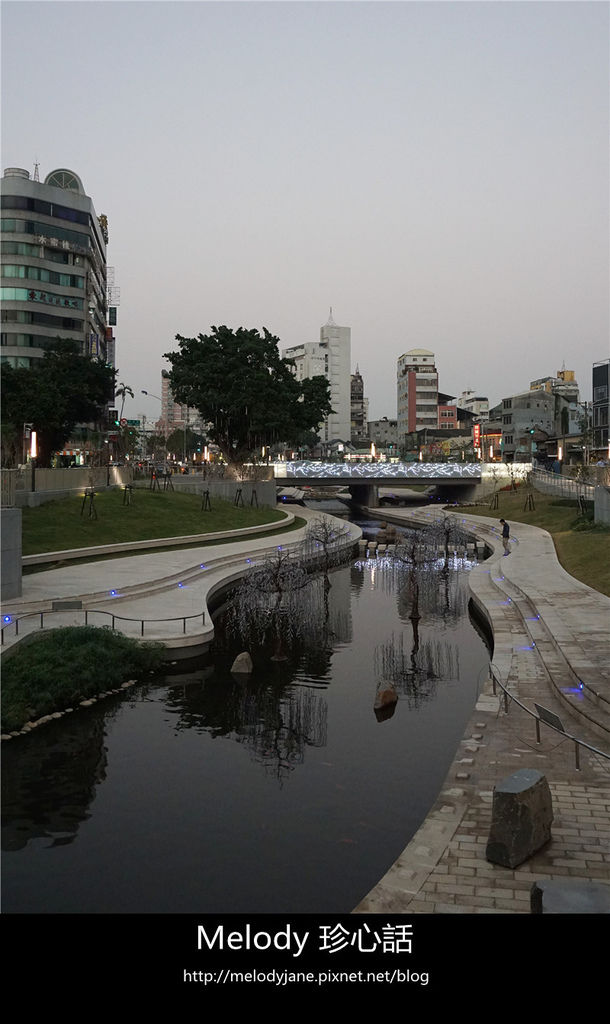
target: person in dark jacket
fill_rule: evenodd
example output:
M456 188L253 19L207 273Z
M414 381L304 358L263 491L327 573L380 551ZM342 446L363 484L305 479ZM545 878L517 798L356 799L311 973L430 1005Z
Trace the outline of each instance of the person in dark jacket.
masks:
M509 525L504 519L500 519L500 523L502 524L502 539L504 550L504 554L505 556L509 554L509 533L510 535Z

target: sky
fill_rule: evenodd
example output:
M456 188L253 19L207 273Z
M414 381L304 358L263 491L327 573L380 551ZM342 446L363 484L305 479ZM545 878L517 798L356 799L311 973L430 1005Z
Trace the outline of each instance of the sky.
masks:
M157 418L161 405L140 390L160 395L163 353L176 348L175 334L193 337L215 325L265 327L280 338L280 348L316 340L332 305L334 321L351 328L353 370L360 366L371 419L396 416L396 360L411 347L434 351L441 390L456 396L471 387L494 403L563 367L575 370L583 399L591 400L591 363L609 357L609 4L593 2L148 2L35 2L2 0L2 167L39 168L41 180L58 167L74 169L109 228L108 260L121 293L116 332L118 377L136 392L124 415Z

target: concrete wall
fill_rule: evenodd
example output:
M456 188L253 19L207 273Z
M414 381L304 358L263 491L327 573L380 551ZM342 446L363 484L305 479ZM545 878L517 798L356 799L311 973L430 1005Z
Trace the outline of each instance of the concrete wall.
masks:
M120 486L132 482L133 472L132 467L78 467L67 469L35 469L33 482L31 464L18 474L16 482L15 501L18 507L36 507L43 503L72 495L82 494L85 487L93 487L98 491L110 487Z
M250 506L253 489L256 493L258 506L275 508L277 504L277 489L275 481L246 481L203 479L201 475L185 476L174 475L171 479L173 487L177 491L201 495L207 490L209 490L211 502L214 497L233 503L238 488L242 489L242 498L244 506Z
M610 525L610 488L596 485L594 493L594 522Z
M1 554L1 601L21 596L22 590L22 578L21 574L22 556L22 516L21 509L13 508L2 508Z

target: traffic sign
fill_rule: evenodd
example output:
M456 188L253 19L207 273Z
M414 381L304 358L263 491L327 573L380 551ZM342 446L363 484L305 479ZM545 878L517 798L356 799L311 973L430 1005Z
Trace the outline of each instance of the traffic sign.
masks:
M121 418L120 421L120 426L123 427L127 426L128 424L128 420L125 418Z

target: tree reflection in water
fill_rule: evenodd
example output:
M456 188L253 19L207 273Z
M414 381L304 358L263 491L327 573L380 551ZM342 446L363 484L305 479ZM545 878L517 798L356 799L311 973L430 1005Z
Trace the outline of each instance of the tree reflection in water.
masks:
M375 649L376 671L381 680L390 682L415 705L433 696L437 680L459 678L459 659L457 646L439 639L427 640L421 645L419 635L419 622L427 615L440 616L445 623L456 622L465 612L468 599L466 591L458 586L458 570L461 558L454 553L459 547L465 550L467 536L454 516L444 515L435 521L401 535L392 554L386 560L385 586L396 589L399 617L410 619L412 636L410 651L405 650L405 633L395 636Z

